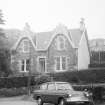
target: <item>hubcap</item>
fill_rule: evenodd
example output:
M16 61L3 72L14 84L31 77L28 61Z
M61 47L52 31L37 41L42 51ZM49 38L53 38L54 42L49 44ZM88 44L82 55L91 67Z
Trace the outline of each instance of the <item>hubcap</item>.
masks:
M38 105L41 105L41 99L39 97L37 101Z
M64 105L64 100L61 100L59 104L60 105Z

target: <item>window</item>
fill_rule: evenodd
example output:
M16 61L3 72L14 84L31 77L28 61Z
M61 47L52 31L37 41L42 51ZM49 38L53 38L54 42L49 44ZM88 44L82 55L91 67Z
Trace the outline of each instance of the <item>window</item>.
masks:
M27 39L23 40L22 45L22 51L25 52L29 52L30 48L29 44L29 40L25 40Z
M44 56L39 56L38 59L39 65L39 69L43 72L47 72L46 69L46 57Z
M40 89L42 90L46 90L47 88L47 84L42 84L44 85L41 85Z
M58 36L57 39L57 49L60 50L65 50L66 46L65 48L65 40L64 36Z
M66 57L63 57L59 56L61 57L56 57L55 60L55 64L56 70L59 70L57 71L62 70L66 70L66 66L67 62Z
M14 63L14 57L15 56L11 55L11 64Z
M22 72L26 72L29 71L30 67L30 60L28 59L24 59L26 60L21 60L21 66L20 64L21 67L20 68Z
M64 83L57 83L57 90L73 90L72 86L70 84Z
M48 90L56 90L55 84L51 83L52 84L48 84Z

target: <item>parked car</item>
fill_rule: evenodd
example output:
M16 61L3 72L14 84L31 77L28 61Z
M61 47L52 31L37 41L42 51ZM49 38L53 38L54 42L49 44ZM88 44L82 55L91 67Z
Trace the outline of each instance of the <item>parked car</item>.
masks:
M88 92L80 91L75 91L72 86L72 85L66 82L46 82L48 83L44 83L38 87L40 88L38 89L33 91L33 97L36 101L37 100L38 105L43 105L43 103L52 103L58 105L56 104L60 105L64 105L68 103L73 104L80 104L93 105L93 101L89 95Z

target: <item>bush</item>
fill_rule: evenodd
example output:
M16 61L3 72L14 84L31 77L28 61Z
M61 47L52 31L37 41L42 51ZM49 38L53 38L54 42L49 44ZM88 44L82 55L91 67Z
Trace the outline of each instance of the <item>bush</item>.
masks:
M53 77L54 80L59 81L64 81L72 83L77 83L75 84L79 83L77 84L91 83L101 83L99 82L104 83L105 81L105 69L88 69L86 70L74 71L70 72L72 71L68 72L70 71L66 72L56 73L50 73L49 75Z
M52 77L50 75L46 74L43 74L39 75L39 76L35 78L35 82L37 85L40 84L47 82L52 81Z
M28 81L28 77L27 76L25 77L8 77L0 78L0 89L3 88L14 88L27 87ZM31 85L35 85L34 77L32 75L31 78Z
M27 94L27 88L23 87L19 88L11 88L7 89L7 88L0 89L0 96L3 97L9 97L16 96L23 95Z

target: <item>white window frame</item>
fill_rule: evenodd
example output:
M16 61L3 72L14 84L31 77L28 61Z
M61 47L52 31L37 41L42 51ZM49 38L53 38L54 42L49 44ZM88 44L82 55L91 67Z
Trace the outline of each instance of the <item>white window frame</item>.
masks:
M66 41L65 37L61 34L60 36L60 33L57 37L57 50L65 50L66 48ZM64 48L61 48L60 43L61 45L60 38L62 38L64 42L63 45L64 43Z
M15 59L14 61L14 57L15 56L11 55L11 64L14 63Z
M56 67L57 69L57 64L55 60L55 70L57 72L62 72L67 71L67 62L68 64L67 59L69 57L64 56L55 56L55 59L58 57L60 58L60 70L57 70ZM61 69L63 68L62 65L62 58L65 57L66 59L66 69L64 70L65 69Z
M24 39L22 42L22 52L25 53L29 53L30 49L30 43L28 39ZM27 49L26 51L25 49L25 45L26 47L25 42L26 40L28 44Z
M48 57L44 56L38 56L37 59L38 69L39 67L39 60L40 58L44 58L45 60L45 73L47 73L47 59L46 58Z
M28 72L30 71L26 70L26 60L27 60L29 59L25 59L19 61L20 63L20 72ZM24 60L24 70L22 70L22 61Z

